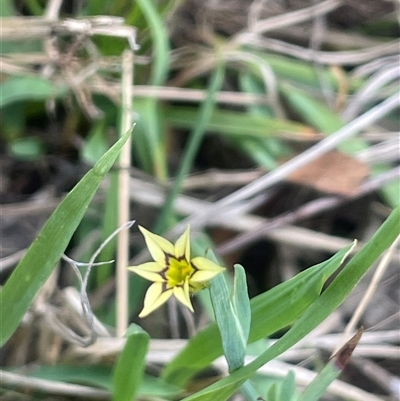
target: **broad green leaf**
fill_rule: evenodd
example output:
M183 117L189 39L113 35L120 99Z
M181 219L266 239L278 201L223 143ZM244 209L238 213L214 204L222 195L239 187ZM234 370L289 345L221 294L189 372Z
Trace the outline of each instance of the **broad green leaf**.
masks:
M370 240L352 259L344 268L327 288L283 336L267 350L249 364L235 371L228 376L195 394L185 398L184 401L225 401L247 379L266 363L275 358L295 344L311 331L331 314L344 300L378 257L390 246L400 233L400 205L391 214Z
M49 219L5 284L0 293L0 315L2 319L0 330L0 346L5 343L15 330L39 290L48 278L64 251L83 216L102 179L114 163L122 147L131 133L127 132L96 164L81 180L63 200Z
M210 292L211 300L214 311L216 322L217 322L221 338L225 357L228 363L229 369L231 372L243 366L246 352L247 339L244 334L242 326L233 304L231 296L224 275L220 274L213 279L210 284Z
M308 269L289 280L254 298L250 301L252 314L249 343L256 341L292 324L318 297L326 280L338 269L349 248L340 251L330 259ZM164 369L163 376L167 381L179 386L183 385L195 374L209 365L215 359L223 354L223 350L217 326L215 322L189 340L188 344ZM198 349L207 349L207 353L199 353Z
M30 99L31 100L47 100L55 97L59 97L67 93L67 88L60 86L58 87L48 80L40 77L32 77L27 76L23 77L14 77L0 84L0 107L13 103L17 101Z
M145 359L147 352L150 338L148 334L137 325L131 324L127 331L127 339L123 349L117 361L113 377L113 401L129 401L134 400L143 379L143 375L146 363Z
M234 283L232 295L232 304L234 308L236 314L241 325L243 335L246 346L248 340L251 324L251 309L247 285L246 274L244 269L240 264L235 264L234 267L235 276L234 277Z

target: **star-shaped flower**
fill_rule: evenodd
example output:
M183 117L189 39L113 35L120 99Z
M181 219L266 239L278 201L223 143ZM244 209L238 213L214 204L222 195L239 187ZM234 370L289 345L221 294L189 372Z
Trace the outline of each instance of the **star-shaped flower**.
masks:
M145 317L168 300L173 294L177 300L187 307L193 312L193 307L190 300L190 294L198 291L202 289L206 286L208 281L226 269L206 258L200 257L190 258L190 227L188 226L186 230L174 245L164 238L154 234L139 225L139 228L145 239L148 248L154 262L149 262L136 266L131 266L127 268L146 279L154 282L148 289L145 296L143 309L138 317Z

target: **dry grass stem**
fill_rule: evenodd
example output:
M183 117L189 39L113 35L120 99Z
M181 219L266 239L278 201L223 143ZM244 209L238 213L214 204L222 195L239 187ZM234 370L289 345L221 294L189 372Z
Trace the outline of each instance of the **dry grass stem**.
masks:
M317 232L303 228L288 225L262 234L266 237L285 244L290 244L311 249L316 249L325 250L329 252L335 252L350 244L349 240ZM267 223L267 219L259 216L247 214L237 214L233 219L233 213L229 212L225 214L214 215L214 219L209 221L206 225L213 226L221 226L236 231L249 233L253 231ZM130 195L132 200L145 205L156 207L160 207L164 202L165 195L162 189L158 186L154 184L144 182L135 178L131 178L133 181L132 187L136 189L131 191ZM213 204L208 202L180 194L175 203L175 211L180 214L189 215L208 211L212 209ZM143 261L144 254L139 260Z
M346 337L355 330L356 326L362 315L365 311L373 295L376 290L378 285L390 263L397 248L398 244L400 240L400 235L393 243L384 255L379 263L377 268L367 289L353 314L343 333L343 338ZM339 343L338 349L344 343L343 339Z
M128 41L132 50L137 50L136 37L136 29L131 26L127 26L123 25L124 19L120 17L106 16L95 16L77 20L78 19L51 20L41 17L14 17L2 18L2 40L13 41L40 39L49 37L53 35L79 35L83 34L88 36L99 35L126 38Z
M252 33L261 34L274 30L288 27L292 25L296 25L317 17L317 16L324 15L338 8L342 4L341 0L326 0L322 2L309 7L305 7L299 10L283 13L283 14L257 21L249 26L248 31ZM241 33L237 34L240 38Z
M136 97L153 97L161 100L180 101L195 103L204 101L207 95L205 90L174 87L167 87L169 86L162 87L142 85L135 85L134 89ZM241 105L264 104L268 104L268 99L263 95L236 92L222 91L216 94L215 101L220 104ZM93 88L95 91L96 87Z
M129 263L129 232L126 230L121 230L118 236L116 269L117 267L116 280L116 314L117 318L116 329L117 336L123 336L127 328L128 320L128 274L127 267ZM130 203L129 199L130 185L130 180L129 169L131 165L131 155L132 141L130 136L121 151L120 158L119 182L118 189L118 225L121 226L130 219ZM132 110L133 94L132 90L133 78L133 51L127 50L123 53L122 62L122 80L121 84L122 100L122 112L121 135L132 129Z
M50 20L56 20L58 19L63 0L49 0L46 6L45 12L44 15L45 19Z
M27 250L28 249L22 249L8 256L1 258L0 259L0 274L4 274L5 273L17 264L24 256Z
M361 162L366 163L372 165L382 163L390 163L398 161L400 158L400 134L397 133L393 136L386 140L381 137L382 141L375 145L372 145L362 151L357 153L357 159Z
M397 54L400 45L400 41L396 40L367 48L350 51L339 51L335 52L319 51L316 52L310 49L295 45L276 39L260 37L250 33L243 35L240 39L240 45L248 45L258 49L272 51L290 56L307 61L313 61L317 58L319 63L330 65L358 65L375 59L381 57Z
M305 368L276 360L275 360L268 363L259 369L259 373L270 375L283 378L286 377L289 371L293 371L295 375L296 385L303 387L307 386L312 380L316 377L317 373ZM382 401L382 398L374 395L359 388L339 380L334 380L327 390L327 394L335 395L344 399L351 399L355 401ZM251 362L253 358L246 357L246 363ZM221 363L219 358L215 363Z
M372 76L361 90L353 96L342 113L342 118L346 121L350 121L356 117L364 106L370 102L373 101L376 96L379 95L383 87L389 83L396 80L400 77L400 71L398 63L390 64L385 68Z
M25 375L2 370L0 372L2 388L12 388L16 387L22 389L25 391L38 391L56 396L75 396L84 397L90 400L111 400L111 395L109 391L101 390L90 387L62 382L29 377Z
M252 64L260 70L261 75L264 82L266 96L268 99L268 104L273 108L275 113L277 117L281 119L285 117L285 113L280 103L278 94L276 78L274 73L268 64L260 57L256 55L247 52L241 51L226 51L223 53L226 60L231 62L234 61L238 61Z
M230 206L249 198L282 181L299 168L316 159L322 155L333 149L344 140L353 136L366 127L374 123L398 107L400 103L400 99L396 94L389 98L362 115L331 135L327 137L276 169L251 183L216 202L211 211L197 213L186 219L175 227L172 231L175 235L182 232L188 223L194 228L203 227L219 213L227 213Z
M259 239L262 235L285 225L292 224L306 219L332 209L342 204L363 196L376 190L383 186L384 184L400 177L400 168L395 168L362 184L356 194L352 196L328 196L316 199L305 204L290 212L287 212L282 215L269 220L265 227L259 229L255 229L248 233L242 235L220 246L216 251L222 255L244 247L249 244Z

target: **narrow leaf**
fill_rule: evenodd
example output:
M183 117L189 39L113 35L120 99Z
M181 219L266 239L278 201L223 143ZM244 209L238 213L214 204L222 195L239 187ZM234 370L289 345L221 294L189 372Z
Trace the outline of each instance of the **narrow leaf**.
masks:
M259 138L275 137L283 133L290 133L295 138L312 138L314 131L310 128L304 125L292 121L266 117L259 115L253 115L246 112L223 110L219 109L214 111L210 119L207 124L207 131L224 134L229 137L247 136ZM197 114L196 108L192 107L173 106L166 109L165 117L167 122L172 125L181 128L191 128L195 127Z
M262 366L288 349L300 340L324 320L341 304L364 274L380 255L390 246L400 233L400 204L390 215L367 244L353 258L322 294L295 323L291 329L266 351L249 364L235 371L228 376L195 394L184 399L184 401L224 401L247 379Z
M145 358L148 350L149 340L149 335L137 325L131 324L127 331L127 339L124 347L117 361L113 377L113 382L114 386L113 391L113 401L129 401L134 400L143 379L143 375L146 363Z
M81 180L65 198L56 209L5 284L0 293L0 315L2 319L0 327L0 346L4 344L15 330L39 290L48 278L64 251L83 216L102 179L114 163L122 147L131 133L127 132L96 164Z
M222 341L224 352L230 371L233 371L243 365L246 351L247 340L244 336L241 324L231 301L231 299L224 275L217 275L211 282L210 287L210 294L216 321L218 325Z
M235 264L234 267L235 274L234 279L234 284L232 296L232 303L236 314L240 323L244 340L247 346L247 343L250 331L251 319L251 309L247 286L246 275L244 268L240 264Z
M33 100L46 100L54 97L58 97L67 94L67 87L58 87L45 78L24 76L26 77L14 77L0 84L0 108L18 101L30 99Z
M318 374L305 389L300 398L299 401L318 401L325 392L328 387L339 375L350 358L350 357L359 341L363 332L363 327L361 327L355 335L347 342L344 345L332 358L328 363Z
M254 298L250 301L251 307L251 325L249 339L249 343L256 341L292 324L318 297L327 278L338 269L349 248L340 251L330 259L306 270L293 278ZM186 347L167 365L163 372L163 377L168 381L179 386L183 385L195 374L206 367L224 352L216 324L212 324L191 339ZM199 354L198 349L207 349L207 353Z

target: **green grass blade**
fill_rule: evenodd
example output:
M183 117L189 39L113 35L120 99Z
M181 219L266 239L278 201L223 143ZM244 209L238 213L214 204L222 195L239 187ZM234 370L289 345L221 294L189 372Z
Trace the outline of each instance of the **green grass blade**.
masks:
M294 110L296 110L302 118L321 131L328 134L333 133L343 127L344 123L340 117L321 102L291 85L287 84L281 84L280 87L281 92L285 97Z
M243 366L246 353L247 338L246 337L238 315L235 310L225 277L222 274L215 277L210 284L210 292L211 300L222 341L225 357L228 363L229 370L233 371Z
M15 15L15 11L14 2L11 0L2 0L2 2L0 8L0 17L7 17Z
M338 377L341 372L335 365L333 361L330 361L318 374L311 383L307 386L305 391L303 392L298 401L318 401L322 395L326 392L327 387Z
M0 315L1 319L0 334L0 345L3 345L15 330L38 291L50 275L64 251L83 216L103 177L109 170L115 161L122 147L131 133L127 132L96 164L82 179L65 198L56 209L5 284L0 294Z
M264 138L278 136L282 133L291 133L295 138L297 134L304 138L304 134L312 132L310 128L300 123L257 115L253 115L246 112L223 110L219 109L214 111L207 125L207 131L218 133L231 137L246 136L260 138ZM196 125L197 109L193 107L186 107L176 106L167 108L165 115L166 122L178 128L192 128Z
M45 78L24 76L26 77L14 77L0 84L0 108L18 101L31 99L32 100L46 100L53 97L59 97L65 95L67 92L67 88L62 86L58 87Z
M256 341L292 324L318 297L325 282L329 276L337 270L349 249L345 248L328 260L312 267L299 274L295 277L254 298L250 301L252 313L249 343ZM164 369L163 376L167 381L182 387L192 376L209 365L215 359L224 353L216 324L211 324L190 340L188 344ZM207 349L207 353L199 354L198 349Z
M167 164L165 146L162 136L161 121L160 117L162 113L161 107L155 99L137 99L135 102L135 110L139 116L135 130L135 150L143 168L153 175L158 179L162 181L167 178Z
M228 376L199 392L184 399L184 401L224 401L247 379L262 366L288 349L299 341L325 319L341 304L361 278L380 255L390 246L400 233L400 205L391 214L365 246L359 251L322 294L294 324L292 328L265 352L249 364L239 369Z
M258 52L251 52L266 61L278 78L278 82L291 82L295 84L303 86L305 85L319 89L321 85L320 80L316 71L314 63L283 56ZM326 69L321 71L322 79L331 87L335 89L339 87L340 83L337 77L334 73L332 69ZM359 89L364 84L365 80L362 78L358 78L350 77L347 75L349 90L352 91ZM256 68L252 68L255 74L259 74Z
M301 117L305 121L315 128L324 133L331 134L341 129L344 125L342 118L335 112L321 102L311 96L289 84L280 84L280 92L284 95L288 102ZM353 154L358 151L366 148L367 146L364 140L354 137L355 138L350 138L338 145L338 149L348 154Z
M234 267L235 276L234 277L234 283L232 295L232 303L236 314L241 325L242 330L245 343L247 343L249 336L251 324L251 309L248 291L245 269L239 264L235 264Z
M140 115L135 133L135 143L140 146L139 153L143 166L160 180L165 180L167 177L167 164L165 150L161 128L161 110L158 100L150 98L135 101L135 111ZM138 0L137 4L144 16L149 26L153 44L153 68L151 72L150 81L150 85L160 86L164 85L168 72L170 60L170 51L168 38L168 34L164 25L164 21L158 11L154 0Z
M304 390L298 401L318 401L325 392L329 385L339 376L352 354L361 337L363 330L362 326L355 335L348 341L345 344L334 356L327 364L317 375Z
M113 401L129 401L134 400L143 379L143 375L145 368L145 359L147 352L150 338L148 334L137 325L131 324L127 331L127 339L124 347L117 361L113 377Z
M166 79L170 62L169 35L165 28L163 20L156 7L154 0L137 0L137 3L146 19L150 28L154 46L153 56L154 58L153 68L150 81L152 85L163 85Z
M195 121L195 125L185 149L180 167L177 175L175 178L173 187L166 198L164 206L159 217L157 226L155 230L157 232L162 232L168 227L167 220L172 213L174 200L179 193L184 179L190 172L194 160L199 148L215 105L215 95L220 89L222 85L224 76L224 64L219 64L212 78L207 92L207 96L198 113L198 116Z

